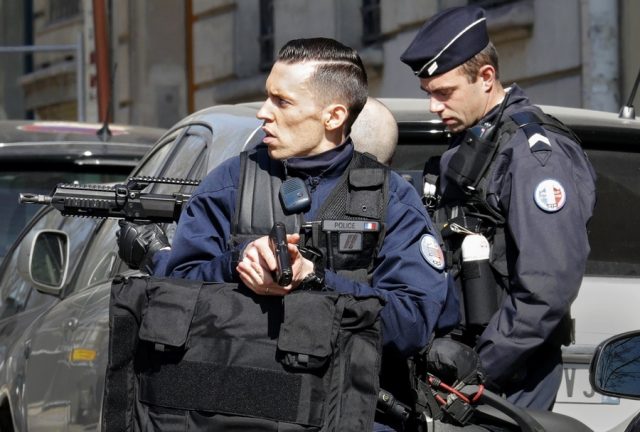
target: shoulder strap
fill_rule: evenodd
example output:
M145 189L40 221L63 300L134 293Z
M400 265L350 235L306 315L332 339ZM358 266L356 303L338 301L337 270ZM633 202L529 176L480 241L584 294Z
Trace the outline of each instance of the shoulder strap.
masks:
M388 198L388 186L389 168L366 154L355 151L349 166L328 198L319 210L317 220L330 219L368 219L384 221L385 217Z
M285 224L288 233L299 233L300 226L299 217L295 215L285 215L279 197L279 190L285 176L284 166L281 161L270 159L266 147L260 145L253 153L242 152L240 156L240 178L235 209L232 226L232 245L236 245L247 239L251 239L269 233L275 222L281 222Z
M513 120L526 135L531 153L543 167L551 156L552 150L551 142L547 136L545 130L562 135L580 144L579 138L565 125L557 119L545 113L538 107L532 106L530 110L522 111L510 116Z
M543 112L538 106L532 105L529 110L519 112L512 115L511 117L518 127L525 129L532 125L539 125L550 131L567 137L570 139L579 143L581 142L578 136L569 128L563 123L555 117Z

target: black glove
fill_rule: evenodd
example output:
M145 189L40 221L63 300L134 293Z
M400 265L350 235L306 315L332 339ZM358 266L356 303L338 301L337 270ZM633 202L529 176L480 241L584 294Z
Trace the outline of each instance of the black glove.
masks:
M118 253L121 259L132 269L139 269L148 273L152 273L152 259L156 252L162 249L170 246L167 238L164 232L160 226L156 224L137 224L122 219L118 221L120 228L116 234L116 239L118 246Z
M426 355L426 362L427 370L446 383L450 385L454 385L460 382L467 384L478 384L484 382L484 375L478 354L471 348L461 343L448 338L436 338L433 341Z

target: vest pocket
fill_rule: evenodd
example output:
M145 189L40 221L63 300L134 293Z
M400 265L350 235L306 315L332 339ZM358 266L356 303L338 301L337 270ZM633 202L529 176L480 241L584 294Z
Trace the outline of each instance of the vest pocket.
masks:
M277 358L284 366L298 370L312 370L321 368L327 365L331 357L339 328L341 315L338 310L336 293L323 293L307 291L296 291L284 297L284 320L280 329L277 345Z
M139 331L139 339L154 343L157 350L161 351L186 347L191 321L196 307L196 303L200 292L201 283L187 280L173 279L150 279L147 287L148 301L146 312L142 318ZM165 325L169 322L173 325Z

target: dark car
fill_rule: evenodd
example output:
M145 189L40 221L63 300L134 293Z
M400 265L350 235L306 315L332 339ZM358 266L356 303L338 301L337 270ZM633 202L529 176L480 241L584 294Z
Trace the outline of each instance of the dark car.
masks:
M19 192L27 190L39 193L47 193L59 182L97 183L121 180L127 175L165 130L154 128L110 125L106 134L97 134L103 125L91 123L34 121L14 121L6 120L0 122L0 217L3 223L0 229L0 257L4 256L6 249L11 245L22 228L35 212L36 208L17 204Z
M590 365L589 375L591 384L595 391L603 395L618 398L640 400L640 331L636 330L613 336L602 343L597 347ZM640 428L640 412L631 421L623 432L637 432Z
M39 208L18 203L19 192L49 193L57 183L97 183L123 181L165 131L164 129L110 124L107 129L96 123L33 121L0 121L0 221L0 261L9 249L8 261L3 263L2 284L5 288L0 299L0 373L3 377L13 366L6 361L6 356L25 329L37 316L57 302L60 298L39 292L23 281L17 271L16 257L12 252L11 245ZM78 250L75 242L81 243L89 238L94 220L67 220L52 212L40 215L30 226L45 226L54 230L64 225L68 231L74 234L70 244L70 253L75 254ZM6 394L7 389L4 378L0 387L0 393ZM0 423L0 431L10 430L3 419Z
M15 263L0 269L0 311L9 305L8 297L20 286L22 298L54 297L57 301L33 315L32 323L12 345L5 348L4 363L12 366L0 369L0 422L13 425L20 431L97 430L99 425L108 343L108 304L111 281L116 274L135 274L118 259L115 237L118 226L115 220L92 220L84 226L86 219L62 218L50 211L43 211L9 252L6 262ZM640 327L640 318L626 305L640 302L640 233L635 226L635 210L640 204L640 120L620 120L615 114L576 109L542 107L548 112L566 122L578 134L598 173L598 206L589 228L592 252L581 291L572 308L576 323L576 343L565 351L565 377L555 410L577 418L596 430L609 430L624 423L640 406L637 402L601 396L593 392L588 380L588 364L597 344L611 335ZM189 116L163 137L132 174L143 176L199 179L224 160L261 142L260 122L255 118L259 103L211 107ZM415 99L382 99L395 115L400 131L399 144L392 167L412 180L420 193L423 162L429 157L440 154L447 148L447 133L439 120L428 114L428 101ZM148 193L192 192L193 186L156 183L149 186ZM49 273L40 276L32 271L45 259ZM167 225L169 238L175 225Z

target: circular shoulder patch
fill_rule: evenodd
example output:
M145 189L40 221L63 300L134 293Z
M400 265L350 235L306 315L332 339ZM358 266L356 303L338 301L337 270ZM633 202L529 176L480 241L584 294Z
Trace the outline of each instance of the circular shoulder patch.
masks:
M566 193L564 187L557 181L553 179L546 179L539 183L536 187L534 194L534 199L537 206L544 211L549 212L557 212L566 204Z
M438 241L437 241L435 237L429 234L424 234L420 241L420 250L423 257L427 262L431 266L438 270L442 270L445 268L445 264L444 255Z

